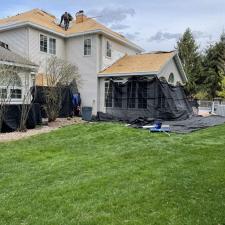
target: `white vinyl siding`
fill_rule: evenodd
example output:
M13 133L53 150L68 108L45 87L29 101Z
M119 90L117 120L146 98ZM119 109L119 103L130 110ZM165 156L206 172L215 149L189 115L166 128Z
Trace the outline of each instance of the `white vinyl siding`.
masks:
M91 38L86 38L88 39L84 39L84 56L91 56L91 52L92 44Z

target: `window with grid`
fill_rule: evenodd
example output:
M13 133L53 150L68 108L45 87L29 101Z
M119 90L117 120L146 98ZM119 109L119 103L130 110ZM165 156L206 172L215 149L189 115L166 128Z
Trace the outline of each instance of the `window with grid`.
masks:
M113 92L114 96L114 107L118 108L122 108L123 89L122 84L121 82L117 82L115 83L114 84L114 92L113 90L114 94Z
M5 88L0 88L0 99L6 99L7 97L7 89Z
M106 46L106 56L111 58L112 54L112 50L111 45L109 41L107 41Z
M52 54L56 55L56 39L52 38L49 38L49 53Z
M87 39L85 39L84 42L84 56L91 56L91 39L89 38Z
M142 109L146 109L147 107L147 82L139 82L138 87L138 108Z
M22 97L22 90L20 89L11 89L10 92L11 99L21 99Z
M41 34L40 37L40 51L47 53L48 49L48 40L47 36Z
M130 108L135 108L136 106L136 82L129 82L127 88L127 107Z
M112 107L112 83L110 82L106 82L105 85L105 107Z

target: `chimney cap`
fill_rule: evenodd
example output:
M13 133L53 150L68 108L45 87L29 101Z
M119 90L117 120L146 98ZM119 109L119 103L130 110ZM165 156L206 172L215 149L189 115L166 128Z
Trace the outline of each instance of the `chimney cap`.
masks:
M84 14L84 10L79 10L76 14L76 15L83 14Z

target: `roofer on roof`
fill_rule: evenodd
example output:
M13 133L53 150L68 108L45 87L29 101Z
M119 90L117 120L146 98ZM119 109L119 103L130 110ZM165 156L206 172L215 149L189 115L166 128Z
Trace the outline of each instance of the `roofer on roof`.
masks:
M61 20L60 25L61 27L63 20L64 22L64 27L66 31L68 30L70 21L74 20L73 19L73 17L71 16L72 15L67 12L66 12L61 16Z

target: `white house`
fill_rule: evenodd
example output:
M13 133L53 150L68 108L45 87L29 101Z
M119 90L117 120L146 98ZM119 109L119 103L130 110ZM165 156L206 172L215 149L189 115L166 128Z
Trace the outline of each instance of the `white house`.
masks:
M144 50L121 35L109 29L95 20L84 15L83 11L76 13L75 20L71 23L70 28L66 31L58 25L56 17L39 9L35 9L28 12L22 13L15 16L0 20L0 40L9 45L10 49L25 57L40 66L37 78L37 84L45 85L44 73L47 60L52 54L67 61L78 66L81 79L81 85L80 90L83 106L92 106L94 115L99 111L104 111L104 89L108 78L117 76L125 78L134 75L155 75L159 77L163 77L168 80L170 75L170 81L174 84L178 82L182 83L186 82L186 77L181 65L179 58L175 52L171 53L155 53L144 55L138 55ZM119 70L121 62L126 64L126 69ZM133 62L139 63L134 68Z
M24 103L29 104L31 100L31 94L30 89L34 84L35 80L35 76L38 70L38 66L30 61L17 54L13 52L9 49L7 44L0 42L0 103L20 104Z

